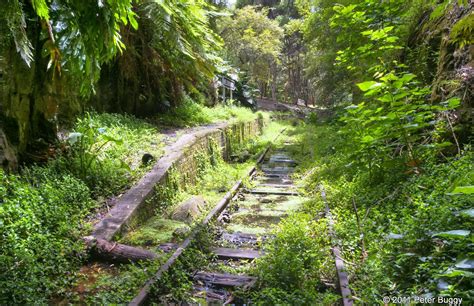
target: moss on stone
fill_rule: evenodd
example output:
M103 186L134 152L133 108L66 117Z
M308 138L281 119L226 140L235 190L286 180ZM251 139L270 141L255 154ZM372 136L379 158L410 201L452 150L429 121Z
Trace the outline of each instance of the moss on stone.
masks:
M146 246L155 246L165 242L169 242L174 240L173 234L177 228L188 228L188 226L183 222L167 219L157 216L155 216L147 221L144 225L135 230L133 230L124 235L120 242L127 244L133 245Z

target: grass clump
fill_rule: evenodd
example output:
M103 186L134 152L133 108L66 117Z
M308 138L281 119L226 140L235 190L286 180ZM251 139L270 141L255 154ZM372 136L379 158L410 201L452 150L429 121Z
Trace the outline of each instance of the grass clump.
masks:
M194 102L190 97L185 97L183 103L179 106L156 118L156 120L160 125L176 127L190 127L224 121L234 121L234 122L255 120L260 116L265 116L263 113L255 112L248 108L231 105L219 105L212 107L207 107L202 104Z

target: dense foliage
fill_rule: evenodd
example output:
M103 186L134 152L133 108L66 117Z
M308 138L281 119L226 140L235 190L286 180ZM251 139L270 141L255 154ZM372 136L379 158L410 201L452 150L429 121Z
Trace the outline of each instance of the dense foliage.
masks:
M474 302L473 197L472 109L474 74L472 51L474 24L474 5L468 0L359 0L237 1L235 8L226 8L226 1L184 0L109 0L89 1L3 0L0 15L0 160L3 166L17 165L16 155L22 166L17 174L0 171L0 303L46 304L65 296L86 256L80 237L87 233L91 215L107 206L110 197L117 196L146 173L154 163L142 163L142 156L149 153L157 160L169 135L162 135L157 126L188 127L223 121L244 121L264 115L234 105L234 101L211 108L217 101L217 74L238 71L242 79L259 90L260 96L291 103L302 102L331 110L334 116L324 123L315 109L301 126L286 126L293 141L293 153L300 163L298 173L303 192L311 198L301 210L280 223L267 247L268 255L257 261L258 290L248 296L258 304L301 304L334 303L338 301L330 247L338 243L347 266L353 298L359 303L378 304L383 296L446 296L463 298L465 303ZM184 191L177 184L161 191L168 202L155 209L158 214L181 197L204 192L210 200L218 198L220 190L228 188L244 169L222 163L220 151L201 156L196 184ZM104 275L104 285L99 283L92 289L103 291L85 302L122 302L134 294L128 290L127 277L136 289L159 263L120 268L125 280ZM195 266L184 261L156 292L185 297L190 285L186 272ZM325 189L335 220L336 242L328 238L320 191ZM266 137L234 149L234 159L256 154ZM175 182L187 176L170 173ZM197 253L183 259L192 261L203 254ZM147 122L132 115L148 116ZM174 278L183 284L173 287ZM145 236L127 242L149 239ZM107 288L119 292L115 297Z
M280 56L283 32L278 23L267 18L268 11L257 11L255 7L247 6L237 11L234 16L227 17L219 24L222 27L221 34L226 44L227 57L239 67L248 73L253 84L258 87L262 95L270 94L276 99L276 88L277 66L280 60Z
M316 216L325 206L320 196L321 184L325 188L330 206L336 222L336 231L350 275L351 288L356 299L368 303L379 303L383 296L440 296L462 297L466 301L473 300L472 283L472 193L472 189L459 187L473 184L473 157L469 147L457 157L444 160L441 164L438 159L426 159L417 175L404 164L392 160L391 165L378 166L374 173L357 167L354 161L351 136L336 133L340 125L326 126L305 126L300 138L303 154L313 154L313 160L303 162L302 169L313 170L302 177L307 190L314 195L317 202L306 206L305 211ZM328 247L328 243L320 242L319 247ZM324 271L325 264L314 269Z
M463 128L461 116L463 106L469 108L470 89L461 78L450 75L440 94L435 80L445 68L446 52L442 49L436 75L428 68L434 52L423 58L409 47L409 37L422 16L438 22L451 12L459 12L461 17L449 23L453 25L453 35L446 39L446 44L460 53L465 52L465 42L473 34L466 26L463 39L456 38L456 28L466 24L472 13L472 6L462 1L446 1L441 4L424 1L345 1L335 4L331 1L301 2L299 6L305 19L305 36L309 43L307 73L319 90L320 104L339 105L334 123L316 126L317 115L311 116L308 124L294 132L298 144L294 153L302 160L301 177L306 190L317 202L307 204L303 212L313 216L320 216L325 207L320 195L321 188L325 188L336 222L337 241L311 240L315 245L299 247L303 233L295 234L295 222L283 223L270 247L277 250L262 259L257 269L265 280L256 296L256 300L277 303L313 303L334 298L333 292L323 285L328 278L325 261L313 262L314 270L294 263L292 258L304 259L308 254L303 250L328 248L333 242L341 246L350 274L350 283L354 299L363 303L380 303L383 296L461 297L466 301L473 301L472 282L472 205L473 163L469 122ZM301 280L277 278L288 275L307 275L306 282L316 282L312 288L301 288ZM306 221L304 234L311 235L312 224ZM417 57L425 66L414 66L413 60ZM316 222L322 227L328 221L323 218ZM455 66L458 74L466 68ZM425 12L426 8L434 8L433 12ZM322 259L314 250L314 257ZM467 72L463 78L471 78Z
M62 292L73 276L83 256L83 246L79 239L84 233L84 218L95 204L90 198L90 191L84 183L70 175L60 174L45 168L31 168L22 178L0 172L0 235L1 239L0 254L1 267L0 272L0 301L4 304L47 304L49 296Z
M132 1L128 0L118 1L97 2L57 1L52 2L43 0L25 1L11 0L3 4L1 17L2 23L0 30L2 38L1 47L9 47L13 41L17 51L28 66L39 60L47 54L49 58L48 69L52 67L58 78L62 71L81 81L81 89L83 93L89 92L91 87L98 78L101 64L112 59L117 53L125 48L120 35L121 26L130 24L133 28L137 28L136 14L132 10Z

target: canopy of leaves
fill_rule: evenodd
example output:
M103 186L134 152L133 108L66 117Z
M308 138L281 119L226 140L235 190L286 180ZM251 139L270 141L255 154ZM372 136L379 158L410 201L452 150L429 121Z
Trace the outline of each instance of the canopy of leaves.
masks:
M234 16L224 18L220 25L220 32L226 44L226 52L225 57L229 59L235 64L250 74L251 80L255 85L268 83L271 78L271 67L279 62L279 58L282 46L283 29L279 27L277 22L268 18L268 12L265 8L260 10L255 7L247 6L243 8L236 10Z
M7 47L13 42L22 59L29 66L40 57L50 55L49 69L53 67L56 73L67 72L68 76L78 80L81 85L81 92L87 95L93 88L93 84L98 80L101 65L114 57L117 53L125 48L121 38L120 30L122 26L130 25L136 29L137 23L131 0L103 1L67 1L57 0L53 1L37 0L32 1L14 0L8 0L2 4L2 13L0 17L0 31L2 39L1 46Z
M129 28L124 30L124 39L129 49L118 60L120 72L119 78L123 78L126 82L142 88L141 93L148 99L161 101L173 105L181 100L183 85L188 92L194 92L199 85L207 85L213 77L215 70L215 65L221 61L216 52L222 47L221 39L210 27L209 19L216 13L212 7L202 0L186 1L182 0L168 1L141 1L134 6L139 18L139 26L138 31Z

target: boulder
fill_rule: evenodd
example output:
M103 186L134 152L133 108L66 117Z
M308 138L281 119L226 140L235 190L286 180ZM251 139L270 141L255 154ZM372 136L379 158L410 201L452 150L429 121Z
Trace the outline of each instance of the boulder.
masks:
M172 214L172 219L188 223L189 225L193 220L197 218L205 207L206 206L206 202L204 198L200 196L192 196L192 197L181 203L176 207Z

